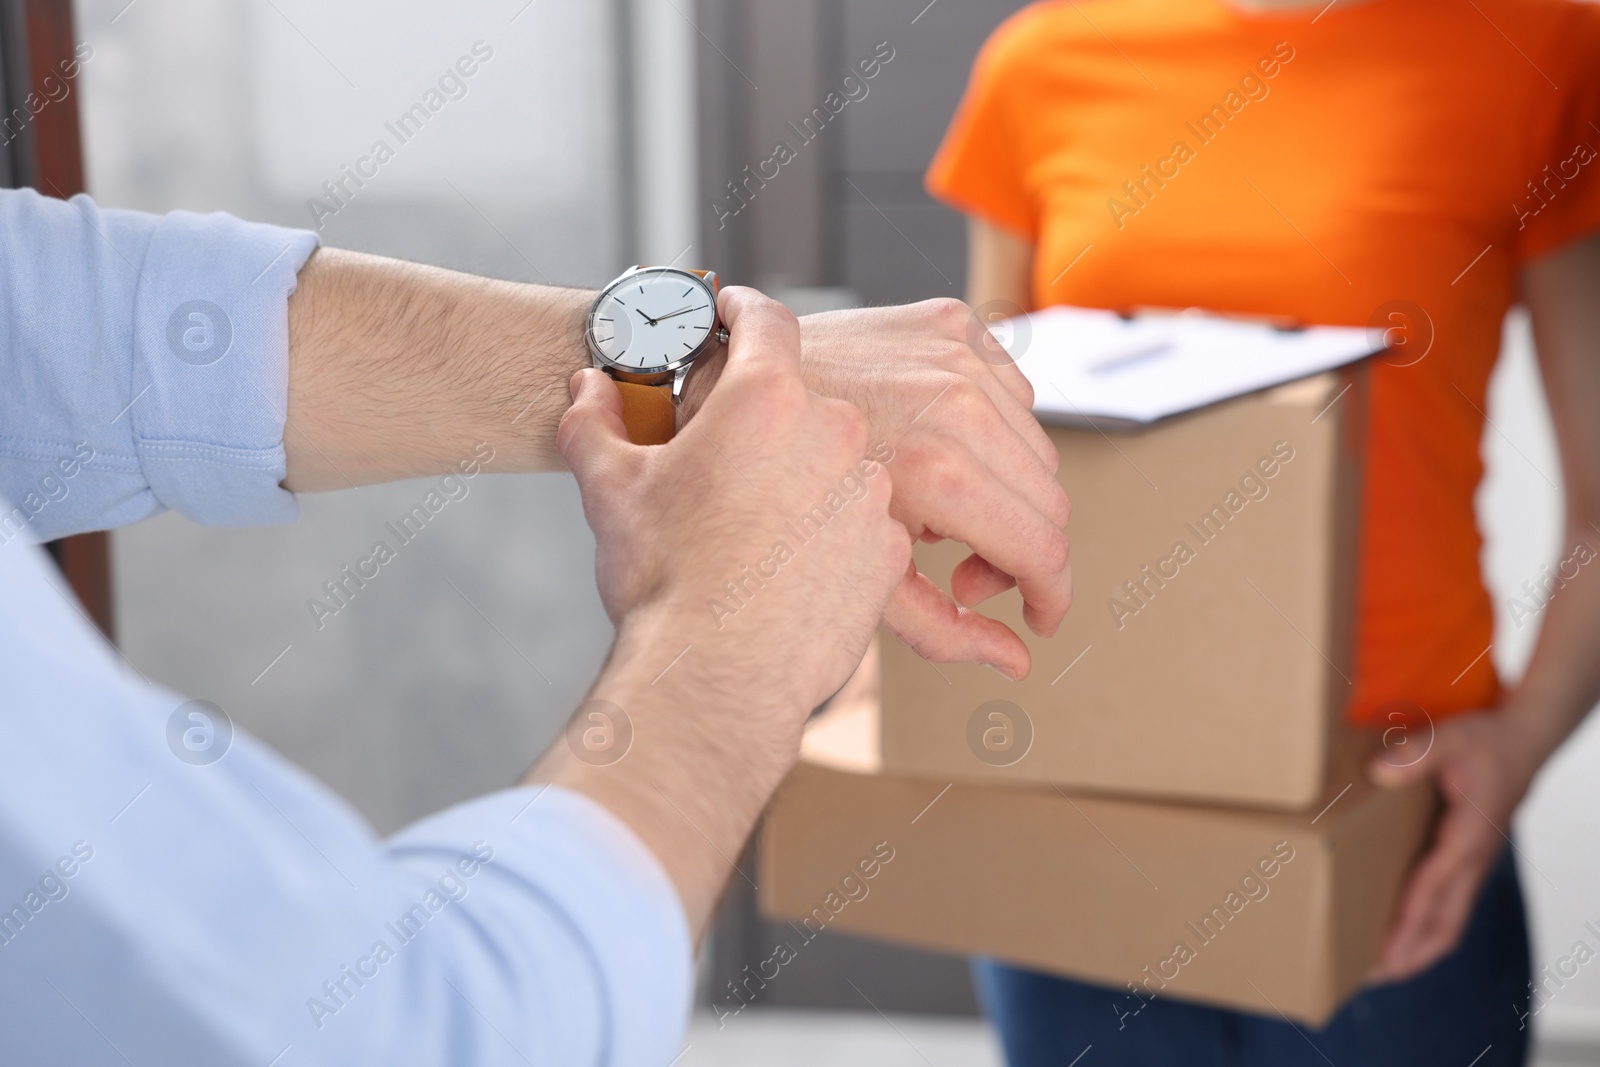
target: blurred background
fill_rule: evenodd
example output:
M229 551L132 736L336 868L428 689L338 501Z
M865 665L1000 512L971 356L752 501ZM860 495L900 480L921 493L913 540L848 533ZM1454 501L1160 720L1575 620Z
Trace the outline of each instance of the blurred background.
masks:
M324 243L523 281L598 285L636 261L709 267L810 310L961 294L963 223L922 193L920 181L984 37L1020 4L1007 0L347 0L77 0L77 36L94 48L79 82L89 190L107 207L214 211L320 231ZM482 477L375 582L319 628L306 604L426 490L417 482L304 498L298 525L246 531L204 529L170 514L113 538L118 631L127 657L150 678L225 708L233 718L344 795L382 831L513 781L560 728L602 660L611 632L592 585L593 549L572 483L563 476ZM721 1029L704 1010L679 1064L998 1064L998 1049L977 1015L963 962L827 936L763 992L764 1001ZM1527 660L1538 622L1515 626L1505 602L1560 553L1557 462L1524 322L1513 315L1493 389L1480 510L1500 616L1492 656L1513 677ZM1538 967L1565 954L1600 912L1600 808L1600 727L1592 723L1551 765L1518 821ZM1536 1019L1545 1064L1600 1062L1600 979L1584 971ZM324 189L378 141L464 55L478 57L478 70L343 204ZM738 880L702 964L704 1006L772 944ZM893 54L876 77L766 185L742 183L850 71L873 54Z

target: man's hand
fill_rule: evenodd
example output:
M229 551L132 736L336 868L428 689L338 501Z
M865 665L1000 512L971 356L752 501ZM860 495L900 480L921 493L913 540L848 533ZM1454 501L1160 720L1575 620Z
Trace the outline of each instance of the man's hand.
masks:
M1435 780L1443 806L1429 851L1413 871L1374 978L1380 981L1399 981L1423 972L1452 951L1460 940L1487 873L1509 842L1510 821L1547 752L1533 741L1521 723L1499 712L1479 712L1450 719L1436 726L1432 746L1424 758L1403 766L1381 756L1370 765L1371 778L1379 785L1396 788L1431 776Z
M1071 573L1066 527L1071 505L1056 480L1057 452L1031 413L1033 389L983 323L959 300L935 300L907 306L826 313L801 319L802 371L811 390L851 402L868 416L872 439L890 445L896 477L891 513L914 535L929 541L949 537L974 549L952 574L952 597L910 569L892 599L885 621L911 646L930 660L987 662L1015 679L1027 674L1031 661L1026 645L1008 627L969 608L1013 586L1019 587L1029 628L1045 636L1055 632L1071 602ZM711 367L692 378L685 406L690 412L716 375Z
M557 445L579 481L588 520L596 532L598 588L610 616L620 625L638 611L660 607L693 615L697 629L733 635L744 670L764 675L763 688L792 679L797 691L782 693L817 706L843 683L859 659L883 605L877 594L885 567L906 569L910 540L904 527L889 517L890 479L887 469L870 458L867 421L855 407L810 393L799 374L797 324L788 310L750 290L734 288L721 296L722 314L734 339L718 387L705 401L696 418L667 446L644 448L627 443L617 390L606 375L589 369L575 376L574 402L558 430ZM829 519L818 531L815 508L821 505Z
M674 878L693 927L702 929L761 808L797 756L802 728L810 711L843 685L863 655L887 603L909 564L911 537L890 515L890 473L870 458L867 420L853 405L810 393L800 375L798 325L788 310L748 289L731 288L718 301L732 338L725 368L691 424L666 446L636 447L627 440L616 386L599 371L583 370L573 378L573 402L556 435L561 454L576 475L597 544L596 566L602 600L619 629L611 660L591 696L625 715L631 727L632 750L600 767L558 742L532 776L583 791L604 803L639 833Z
M495 448L497 471L559 470L554 431L566 408L568 379L591 360L583 342L583 322L592 293L502 282L325 248L308 260L289 305L290 367L285 437L288 488L297 491L332 489L451 471L483 443ZM1064 527L1070 507L1054 478L1056 452L1030 413L1032 389L975 315L957 301L932 301L917 305L810 316L801 324L802 378L813 392L851 402L867 415L870 442L887 444L897 476L891 514L916 536L959 539L974 550L952 577L953 599L909 567L890 605L886 621L930 660L987 662L1016 678L1029 670L1027 646L1007 627L969 608L1018 584L1030 628L1047 635L1057 628L1070 602L1070 572ZM712 391L722 359L697 360L680 413L688 439L696 439L687 418Z
M1071 570L1066 528L1071 505L1055 478L1058 453L1031 413L1033 389L1002 347L966 305L955 300L935 300L913 305L813 315L801 321L803 371L812 390L850 401L867 414L874 440L886 440L893 449L896 490L890 511L915 536L958 540L974 550L952 573L953 600L924 576L909 572L891 602L886 620L917 652L934 661L977 661L991 664L1015 679L1027 674L1030 664L1027 647L1008 627L968 609L1016 585L1022 593L1026 623L1038 635L1054 634L1071 603Z

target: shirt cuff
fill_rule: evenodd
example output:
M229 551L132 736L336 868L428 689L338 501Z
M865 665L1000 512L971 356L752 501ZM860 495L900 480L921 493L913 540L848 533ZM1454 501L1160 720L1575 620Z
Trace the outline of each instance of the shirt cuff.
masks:
M298 511L294 496L279 486L287 473L283 439L287 401L288 357L287 299L295 290L297 273L319 244L315 233L245 222L224 214L201 215L179 211L163 217L147 247L135 300L133 378L130 391L134 447L147 482L160 503L204 524L238 526L294 521Z
M531 895L559 911L587 948L603 998L599 1017L608 1031L601 1036L608 1064L671 1063L680 1053L693 993L693 948L690 930L674 885L659 861L626 824L589 797L557 786L517 788L486 796L422 820L389 839L390 850L399 857L413 851L459 853L475 842L492 842L495 854L483 874L514 879L531 888Z

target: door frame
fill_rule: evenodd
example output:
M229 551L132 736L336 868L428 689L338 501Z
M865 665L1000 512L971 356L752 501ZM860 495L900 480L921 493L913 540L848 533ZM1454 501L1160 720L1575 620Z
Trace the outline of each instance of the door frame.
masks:
M0 0L0 137L0 187L30 187L47 196L66 199L85 191L78 99L70 82L67 94L30 114L29 95L48 100L43 80L74 56L75 42L72 0ZM104 531L52 541L47 546L87 613L108 639L115 639L109 535ZM27 118L8 127L3 123L19 114Z

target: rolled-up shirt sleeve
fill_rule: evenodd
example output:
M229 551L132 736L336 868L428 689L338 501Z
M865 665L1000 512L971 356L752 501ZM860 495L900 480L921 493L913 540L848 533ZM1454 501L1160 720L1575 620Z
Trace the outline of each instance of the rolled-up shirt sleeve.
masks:
M245 222L224 214L172 213L164 216L101 209L86 195L57 201L24 189L0 191L0 493L11 502L0 522L0 537L24 524L38 540L133 522L169 508L212 525L248 525L292 521L297 513L294 496L283 489L288 353L287 305L299 270L318 245L315 233Z

